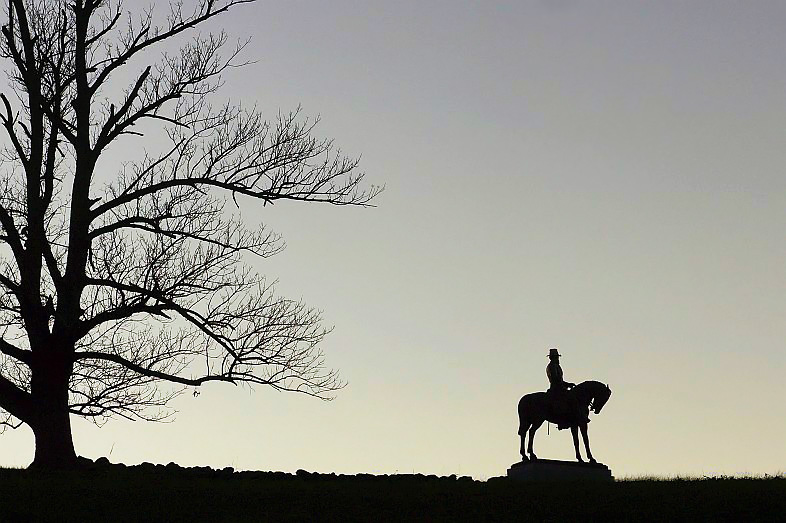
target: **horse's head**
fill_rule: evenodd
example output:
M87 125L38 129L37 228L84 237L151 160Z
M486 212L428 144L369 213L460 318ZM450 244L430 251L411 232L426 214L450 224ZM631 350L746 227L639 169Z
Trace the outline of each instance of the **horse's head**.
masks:
M592 402L592 409L595 414L599 414L609 399L611 394L611 390L605 383L595 396Z

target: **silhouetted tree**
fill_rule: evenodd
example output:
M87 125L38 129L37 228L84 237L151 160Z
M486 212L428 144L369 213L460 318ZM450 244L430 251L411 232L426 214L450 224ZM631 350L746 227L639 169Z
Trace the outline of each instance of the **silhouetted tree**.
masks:
M238 201L251 198L262 204L285 200L367 205L380 189L362 189L356 160L346 158L327 141L312 137L315 121L299 117L297 111L266 121L258 112L231 105L211 106L208 99L222 84L221 74L234 65L244 45L227 46L228 36L194 30L229 9L252 0L197 0L188 8L176 1L161 12L126 13L118 0L8 0L0 50L7 66L10 92L0 94L0 122L7 139L2 154L0 213L2 252L0 280L0 422L6 426L30 425L36 439L34 466L59 467L76 463L69 414L77 414L101 422L114 415L153 420L169 415L165 403L184 389L213 381L267 385L325 398L342 385L336 373L324 367L318 344L325 334L318 312L301 303L275 296L270 285L242 264L247 252L265 259L282 248L278 237L262 228L248 229L240 219ZM154 134L159 151L142 153L110 176L102 173L113 163L106 158L116 142L132 142L145 132ZM109 84L126 74L124 90ZM166 42L185 37L177 51Z

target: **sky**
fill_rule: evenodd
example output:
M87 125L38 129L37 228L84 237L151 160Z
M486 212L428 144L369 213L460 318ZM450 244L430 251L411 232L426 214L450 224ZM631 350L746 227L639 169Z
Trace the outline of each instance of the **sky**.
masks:
M786 6L783 2L493 1L263 1L232 11L210 27L251 41L243 56L256 62L229 74L219 98L256 105L271 115L301 106L304 114L322 117L316 135L332 138L349 156L359 156L368 181L386 187L371 209L292 203L242 208L248 223L263 223L284 236L288 249L273 258L253 261L253 268L278 282L278 292L323 310L326 324L336 326L322 344L329 366L338 369L349 385L328 402L296 394L221 385L204 386L199 396L183 395L172 404L179 412L173 423L113 421L101 428L73 419L77 454L131 464L145 461L257 470L471 475L479 480L501 475L520 458L516 406L521 395L547 389L548 347L559 347L567 381L602 380L614 391L606 407L588 425L593 454L618 477L779 473L786 470L785 344L786 336L786 123ZM35 452L31 430L23 428L0 436L0 465L27 466ZM571 434L543 426L534 438L539 457L573 460Z

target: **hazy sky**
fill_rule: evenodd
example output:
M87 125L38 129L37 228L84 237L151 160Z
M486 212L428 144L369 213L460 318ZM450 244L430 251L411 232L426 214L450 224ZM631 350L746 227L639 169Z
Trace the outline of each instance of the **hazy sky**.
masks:
M566 380L603 380L614 390L606 409L589 424L593 454L619 477L633 475L773 473L786 470L786 350L786 176L786 2L775 2L372 1L262 1L220 19L232 36L253 38L245 56L258 62L230 75L222 95L274 112L302 105L304 114L322 116L318 134L333 138L350 155L360 155L370 182L387 185L373 210L289 204L243 209L249 222L263 221L286 238L289 248L275 258L254 263L258 271L279 280L278 291L324 310L326 322L336 328L322 345L329 363L350 383L331 403L298 395L214 385L176 400L177 421L167 424L115 421L99 429L84 421L74 420L76 453L130 463L145 461L267 470L455 474L485 478L502 474L519 458L516 405L522 394L546 389L547 348L559 346ZM33 434L25 428L0 436L0 464L25 466L33 459ZM534 444L540 457L573 459L570 433L542 427Z

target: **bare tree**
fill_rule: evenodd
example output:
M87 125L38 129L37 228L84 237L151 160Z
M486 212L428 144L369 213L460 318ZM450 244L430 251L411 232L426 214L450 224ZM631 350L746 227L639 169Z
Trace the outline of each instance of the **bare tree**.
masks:
M275 296L272 286L242 263L248 253L265 259L283 247L278 236L262 228L246 228L237 210L245 200L264 205L281 200L321 202L339 205L367 205L380 189L374 185L363 190L356 160L344 157L330 142L313 137L315 121L300 117L297 111L266 121L258 112L231 105L212 106L209 100L222 84L222 73L235 65L243 45L229 45L226 34L194 30L230 9L253 0L197 0L191 8L174 1L165 12L127 13L118 0L8 0L0 52L6 60L10 92L0 94L0 123L6 136L0 182L0 255L0 423L6 426L30 425L36 440L34 466L67 467L76 462L70 426L70 413L102 421L114 415L135 419L158 419L167 415L166 402L186 388L214 381L265 385L325 398L342 385L335 371L325 368L318 345L325 334L318 312L301 303ZM109 148L119 141L138 140L143 131L159 133L165 146L124 165L108 182L100 178ZM135 74L123 91L107 87L120 71ZM175 53L165 42L184 39Z

